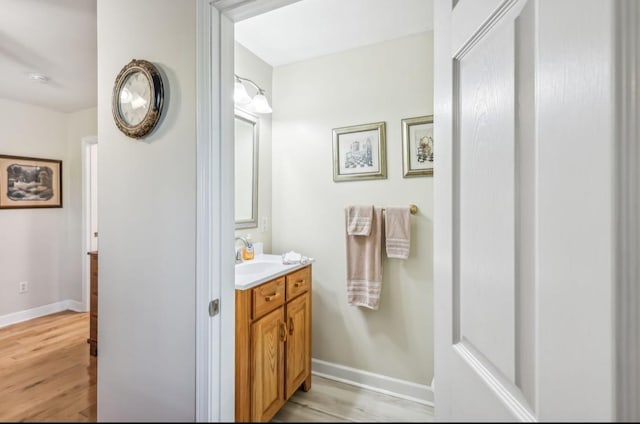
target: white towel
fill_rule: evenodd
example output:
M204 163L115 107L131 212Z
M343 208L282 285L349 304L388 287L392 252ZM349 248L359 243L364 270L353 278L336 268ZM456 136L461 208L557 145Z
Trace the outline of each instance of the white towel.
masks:
M347 234L354 236L369 236L371 231L371 225L374 206L370 205L365 206L349 206L346 208L347 218Z
M408 259L410 251L410 207L386 207L385 235L385 240L387 257L391 258Z
M299 264L297 263L304 264L309 262L313 259L294 251L290 251L282 254L282 263L286 265L293 264Z
M380 298L383 272L382 259L382 209L374 208L371 225L371 231L369 236L355 236L346 234L346 257L347 279L347 301L349 305L366 307L374 310L378 309ZM346 213L346 222L348 227L348 213Z

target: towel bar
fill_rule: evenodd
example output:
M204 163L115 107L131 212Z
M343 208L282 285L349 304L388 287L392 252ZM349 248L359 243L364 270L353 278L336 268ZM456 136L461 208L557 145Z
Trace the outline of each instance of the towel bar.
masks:
M410 213L413 215L417 214L418 210L418 208L415 204L411 204L409 205L410 211ZM382 208L383 211L387 210L385 209L387 208Z

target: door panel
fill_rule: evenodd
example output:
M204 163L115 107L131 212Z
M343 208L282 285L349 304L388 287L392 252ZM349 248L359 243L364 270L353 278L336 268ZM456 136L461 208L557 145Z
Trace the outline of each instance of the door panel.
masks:
M458 0L435 0L435 150L434 199L438 224L434 233L435 387L436 420L443 421L610 421L613 416L615 349L612 303L615 270L612 263L614 173L615 128L610 120L615 110L615 73L616 31L613 11L620 3L595 0Z
M280 307L252 324L251 330L252 350L252 366L253 386L251 402L252 406L251 421L269 421L285 401L284 394L284 340L285 336L284 331L284 307Z
M286 352L286 398L288 399L300 386L309 374L310 359L310 352L308 352L310 344L310 304L309 293L307 292L287 304L287 316L288 334Z
M454 309L454 322L458 324L454 342L472 345L511 382L515 381L514 320L514 195L514 49L513 22L500 22L471 47L456 59L458 93L453 93L458 105L457 169L458 195L456 206L459 257L457 267L459 277L455 280L458 308Z
M436 391L436 410L443 407L452 419L471 420L488 419L514 421L534 419L533 357L535 350L535 334L532 327L535 296L529 296L532 280L530 264L535 260L531 246L531 213L522 206L529 207L535 192L531 179L535 164L535 156L522 157L522 152L531 153L533 140L528 139L534 117L529 80L533 81L533 64L528 53L535 25L534 1L471 2L462 0L451 15L451 102L451 157L440 156L451 163L451 294L435 296L449 302L440 312L451 329L448 346L439 348L437 360L444 359L451 374L445 388L450 396L464 402L464 406L439 402Z

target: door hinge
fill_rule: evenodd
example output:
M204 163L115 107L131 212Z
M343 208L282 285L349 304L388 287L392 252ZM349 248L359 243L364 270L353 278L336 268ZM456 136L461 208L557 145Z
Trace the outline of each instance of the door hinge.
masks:
M212 300L209 304L209 314L211 317L216 316L219 312L219 299L214 299L216 300Z

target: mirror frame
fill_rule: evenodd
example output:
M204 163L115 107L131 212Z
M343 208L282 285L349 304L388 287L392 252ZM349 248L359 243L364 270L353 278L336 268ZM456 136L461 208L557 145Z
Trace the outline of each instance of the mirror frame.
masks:
M252 188L252 217L249 219L235 220L235 229L252 228L258 227L258 183L259 161L258 147L259 143L259 134L260 122L259 117L241 109L235 107L234 125L235 123L235 119L239 119L253 125L253 152L252 165L253 169ZM234 150L235 148L235 131L234 133Z

